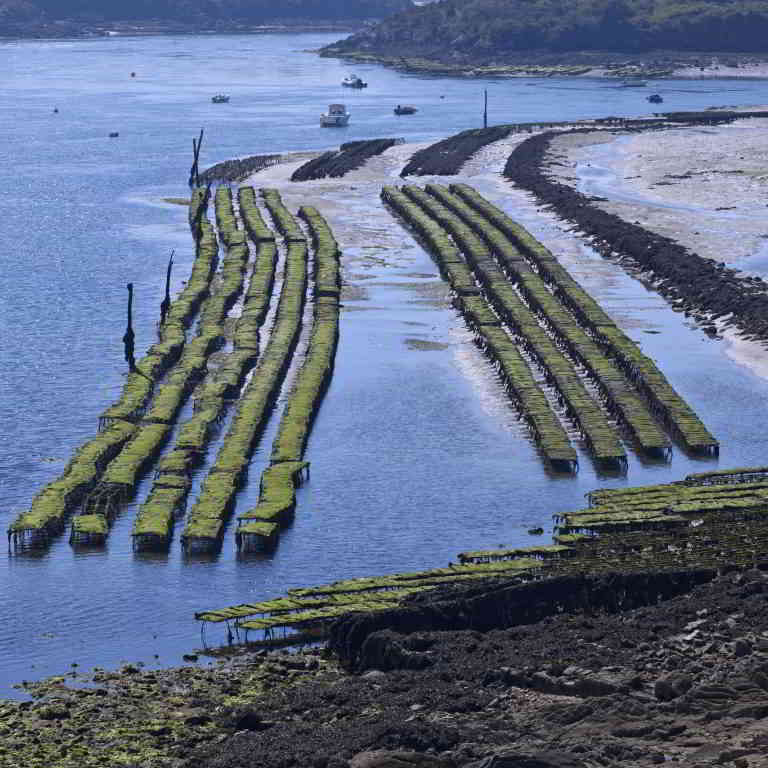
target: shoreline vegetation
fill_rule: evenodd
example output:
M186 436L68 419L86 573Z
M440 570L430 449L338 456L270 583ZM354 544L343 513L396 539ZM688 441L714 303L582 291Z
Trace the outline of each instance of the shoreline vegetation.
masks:
M239 22L223 21L207 24L162 20L147 22L125 20L112 23L91 22L74 19L62 19L57 21L16 23L6 24L0 32L0 41L10 42L15 41L57 39L96 39L106 37L124 37L178 35L190 36L226 34L298 34L312 32L354 32L360 28L360 22L355 20L323 21L304 20L290 23L276 21L271 23L249 24Z
M226 3L207 0L167 0L157 3L146 0L114 0L106 4L97 0L0 0L0 38L48 38L162 34L223 34L261 32L335 31L348 32L361 29L363 25L407 9L411 6L410 0L357 0L351 3L344 0L292 0L277 7L268 0L230 0Z
M621 77L667 77L682 67L702 72L722 66L738 72L744 62L761 63L765 61L764 39L768 31L768 14L765 7L748 0L732 0L727 3L699 0L682 3L672 0L504 0L444 0L438 3L427 3L393 15L323 49L323 55L386 58L395 63L404 57L417 60L407 66L416 71L497 75L531 74L531 66L536 65L535 74L597 74L596 70Z

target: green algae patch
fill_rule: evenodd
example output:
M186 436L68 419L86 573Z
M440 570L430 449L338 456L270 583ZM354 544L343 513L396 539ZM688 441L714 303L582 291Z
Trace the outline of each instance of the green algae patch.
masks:
M74 518L73 525L73 533L77 535L86 535L90 537L96 536L101 537L105 537L108 532L108 525L106 520L102 515L94 514L80 515Z
M32 697L32 701L5 701L0 706L0 765L10 768L91 768L142 766L157 768L177 768L193 759L198 750L232 733L232 728L225 718L214 717L214 710L258 706L264 693L287 688L311 677L323 682L337 679L341 674L336 665L312 653L294 657L308 662L301 672L289 672L279 656L260 657L255 655L211 666L187 666L162 670L150 670L129 664L121 672L99 671L89 675L63 676L23 685L23 690Z
M450 345L446 343L438 342L415 338L407 338L403 340L407 347L412 350L425 351L436 351L448 349Z
M188 207L191 203L190 199L183 198L169 197L165 197L161 200L166 203Z
M574 552L573 548L560 543L556 544L521 548L470 551L459 553L458 558L462 564L491 562L521 558L539 558L544 559L557 558L572 555Z

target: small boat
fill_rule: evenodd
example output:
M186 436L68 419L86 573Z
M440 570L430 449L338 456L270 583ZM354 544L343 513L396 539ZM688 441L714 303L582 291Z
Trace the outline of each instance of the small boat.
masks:
M646 97L648 102L656 104L663 103L663 99L661 95L659 94L653 94Z
M211 100L213 104L228 103L230 99L229 95L222 94L218 94L213 96Z
M330 104L327 112L321 115L320 120L321 127L343 127L347 125L349 121L350 115L347 111L344 104Z
M119 137L119 132L110 132L109 134L109 138L115 138Z
M399 115L408 115L416 113L418 111L416 107L409 105L398 105L394 109L394 114Z
M342 80L342 86L360 89L367 87L368 84L356 75L354 74L350 74Z
M625 88L630 87L647 87L647 81L637 78L628 78L630 79L625 79L620 82L619 87Z

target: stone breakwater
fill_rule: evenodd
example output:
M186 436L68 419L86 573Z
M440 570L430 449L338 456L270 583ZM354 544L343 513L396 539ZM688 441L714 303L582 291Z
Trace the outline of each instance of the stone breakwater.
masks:
M763 341L768 339L768 287L762 278L743 276L723 263L701 257L674 241L603 210L586 196L566 184L553 180L547 173L548 151L553 138L563 132L546 132L527 139L515 148L507 160L504 172L505 177L519 186L534 193L539 201L550 207L561 217L574 222L583 233L592 238L594 247L607 257L619 257L646 273L654 281L654 286L677 309L685 311L706 322L722 320L724 325L734 327L743 337Z

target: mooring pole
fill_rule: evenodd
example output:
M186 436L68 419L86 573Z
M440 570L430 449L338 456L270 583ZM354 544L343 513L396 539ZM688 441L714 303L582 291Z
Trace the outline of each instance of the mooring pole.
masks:
M199 186L200 183L199 178L199 158L203 139L204 135L204 128L201 128L200 135L197 144L194 163L195 181L196 186Z
M188 183L188 185L191 189L195 184L196 172L196 165L197 149L196 140L197 139L193 138L193 161L192 165L190 169L190 173Z
M165 296L160 308L161 318L161 324L164 323L166 315L170 306L171 301L170 298L170 283L173 260L175 250L172 250L168 263L166 281L165 292Z
M484 111L483 120L484 124L483 127L486 128L488 127L487 113L488 99L488 94L487 89L484 89Z
M130 372L135 372L134 345L134 333L132 327L132 312L133 290L133 283L127 283L128 295L127 324L126 332L123 338L124 346L124 354L126 362L128 362Z

